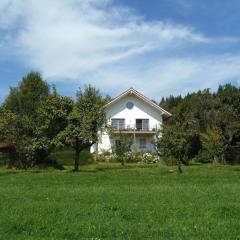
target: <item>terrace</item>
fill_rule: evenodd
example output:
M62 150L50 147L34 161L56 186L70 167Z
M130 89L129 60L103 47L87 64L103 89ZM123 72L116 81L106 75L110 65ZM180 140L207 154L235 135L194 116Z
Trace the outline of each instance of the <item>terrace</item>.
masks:
M111 124L113 126L115 134L116 133L139 133L143 134L144 133L151 134L155 134L156 132L159 128L157 125L150 125L148 119L136 119L135 124L127 124L125 123L125 119L112 119Z

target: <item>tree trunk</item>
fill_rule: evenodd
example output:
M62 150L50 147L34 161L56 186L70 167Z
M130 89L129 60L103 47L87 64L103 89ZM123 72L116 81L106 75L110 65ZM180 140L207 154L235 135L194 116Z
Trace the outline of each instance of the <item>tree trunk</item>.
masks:
M125 164L125 159L126 158L122 157L121 165L124 166Z
M219 163L219 159L218 156L215 155L214 158L213 163L216 163L214 164Z
M74 167L74 171L79 171L79 167L80 155L80 142L78 137L76 137L75 140L75 160Z
M96 142L96 146L95 159L96 163L98 161L99 151L99 144L97 140Z
M225 156L224 152L221 156L221 162L224 166L226 163Z
M182 165L181 160L178 160L178 172L181 174L183 172L182 169Z

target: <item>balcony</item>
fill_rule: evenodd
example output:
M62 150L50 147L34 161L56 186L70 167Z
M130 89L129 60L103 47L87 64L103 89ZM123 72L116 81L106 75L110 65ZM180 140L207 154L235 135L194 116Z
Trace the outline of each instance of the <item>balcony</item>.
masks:
M127 133L144 134L155 134L159 128L157 125L154 125L152 126L148 124L148 125L130 124L128 125L122 125L114 126L112 125L114 129L114 133Z

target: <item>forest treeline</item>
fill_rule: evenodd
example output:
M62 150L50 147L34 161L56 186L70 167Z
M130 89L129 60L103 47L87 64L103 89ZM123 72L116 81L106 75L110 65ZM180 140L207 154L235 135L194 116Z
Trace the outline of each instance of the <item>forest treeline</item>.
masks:
M220 86L216 92L212 92L208 89L188 94L184 97L180 96L172 96L161 99L160 106L172 113L172 117L165 119L165 124L162 133L162 138L158 141L158 145L161 150L163 155L171 156L175 157L183 162L187 163L195 158L196 161L205 162L211 162L215 161L223 163L227 162L231 163L240 162L240 88L227 83L226 85Z

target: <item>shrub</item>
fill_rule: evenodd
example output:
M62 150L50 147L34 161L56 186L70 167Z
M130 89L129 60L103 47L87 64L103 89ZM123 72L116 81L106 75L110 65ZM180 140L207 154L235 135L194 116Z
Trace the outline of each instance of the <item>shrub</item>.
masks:
M125 161L128 163L135 163L139 161L139 160L136 156L136 152L128 152L125 157Z
M138 151L130 152L130 151L124 154L126 155L123 156L118 156L116 153L104 152L103 153L98 155L97 160L97 161L102 162L121 162L122 164L123 160L125 163L135 163L139 162L150 163L156 163L160 161L157 155L148 152L146 153L136 152Z
M112 154L110 151L106 150L102 150L102 151L101 155L105 157L113 155Z
M94 159L93 154L86 150L85 150L81 152L80 155L80 165L90 164L94 162Z
M155 155L147 152L143 154L143 162L148 163L155 163L159 162L159 158Z
M140 152L134 151L136 152L132 152L132 157L134 162L142 162L143 160L143 154Z
M10 159L10 157L8 153L6 152L0 152L0 165L7 165L9 163Z
M178 163L176 159L172 157L168 157L164 156L165 157L161 157L161 160L168 166L174 166L178 165Z
M112 153L110 151L104 150L103 149L102 153L98 154L96 160L99 162L110 162L111 161L111 157Z
M109 156L109 161L112 162L121 162L121 159L114 153Z
M204 151L200 151L198 155L194 158L194 162L205 163L209 163L213 162L213 157L209 152L202 150Z
M133 143L133 139L132 136L129 136L120 134L118 141L117 141L113 150L114 152L118 157L122 164L123 166L127 160L127 159L131 159L130 153L131 151L131 147Z
M114 153L112 153L108 151L105 151L100 154L98 155L97 156L96 160L99 162L121 162L121 158L119 157Z

